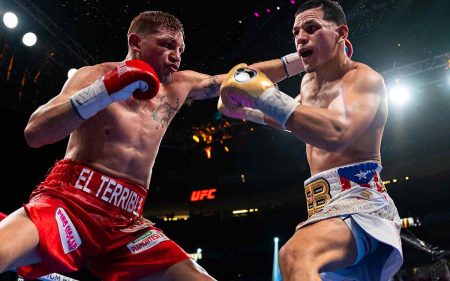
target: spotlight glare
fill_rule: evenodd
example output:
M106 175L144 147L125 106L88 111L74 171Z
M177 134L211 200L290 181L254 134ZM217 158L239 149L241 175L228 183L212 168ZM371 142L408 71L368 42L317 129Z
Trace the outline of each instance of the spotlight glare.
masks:
M72 68L68 71L67 75L69 79L74 75L77 70L76 68Z
M16 15L14 13L10 12L6 12L3 17L3 21L6 27L11 28L9 29L15 28L18 24L18 19Z
M399 105L407 103L410 98L410 92L409 88L404 85L399 84L395 84L389 91L389 99L395 104Z
M274 240L273 260L272 277L271 281L276 281L281 280L281 276L280 271L278 264L278 250L279 252L278 245L278 237L275 237Z
M22 39L23 44L29 47L33 46L35 45L37 41L37 37L34 33L30 32L29 32L25 34Z

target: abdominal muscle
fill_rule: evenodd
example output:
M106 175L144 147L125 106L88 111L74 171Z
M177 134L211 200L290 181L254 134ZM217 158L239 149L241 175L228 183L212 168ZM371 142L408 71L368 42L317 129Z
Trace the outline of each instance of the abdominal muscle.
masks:
M382 128L375 128L369 127L369 129L351 144L348 145L348 147L341 150L332 152L321 149L308 144L306 146L306 152L311 173L311 176L324 171L334 168L355 163L371 161L381 164L381 159L380 148L381 144Z
M167 127L162 127L155 121L151 117L150 107L144 108L140 106L131 110L126 103L112 104L106 109L96 115L84 123L75 131L71 134L65 157L66 158L80 161L84 164L93 168L110 176L132 181L148 189L152 170L161 140Z

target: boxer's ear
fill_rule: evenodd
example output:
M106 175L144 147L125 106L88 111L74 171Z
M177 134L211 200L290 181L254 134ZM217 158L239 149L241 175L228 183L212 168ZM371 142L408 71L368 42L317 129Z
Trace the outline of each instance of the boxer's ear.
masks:
M339 36L338 40L345 40L348 36L348 34L349 30L347 25L339 25L337 28L338 36Z
M135 33L131 33L128 37L128 44L130 49L134 50L139 52L140 51L139 42L141 41L141 37L137 34Z

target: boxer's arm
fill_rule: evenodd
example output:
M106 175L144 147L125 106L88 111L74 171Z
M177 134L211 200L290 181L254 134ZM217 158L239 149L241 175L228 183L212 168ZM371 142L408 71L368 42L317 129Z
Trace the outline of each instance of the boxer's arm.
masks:
M291 132L290 131L284 128L275 120L269 116L265 115L264 118L264 122L265 124L270 126L276 129L287 131ZM296 100L301 106L301 95L299 94L293 99Z
M281 57L283 58L265 61L252 64L250 67L258 69L265 73L270 80L276 83L286 78L299 73L304 69L299 56L295 53ZM214 98L219 96L220 87L226 76L226 74L215 75L213 76L191 71L186 71L186 73L190 73L189 78L192 82L192 86L187 98L196 100Z
M266 74L267 78L268 76L272 82L277 83L285 79L286 78L291 77L305 70L300 58L297 53L293 53L284 56L280 59L276 59L255 63L249 66L249 67L258 69L259 70Z
M204 99L215 98L219 96L220 85L223 81L225 76L224 74L216 75L209 75L193 71L182 71L185 75L185 80L189 82L190 86L189 85L189 90L187 98L193 100L200 100Z
M258 69L264 73L272 82L277 83L285 79L286 78L294 76L304 71L304 66L298 53L294 52L286 55L278 59L271 60L252 64L249 67ZM350 59L353 53L353 48L351 42L347 39L345 39L345 52Z
M275 59L252 64L249 67L258 69L264 73L272 82L277 83L285 79L296 75L304 71L304 66L298 53L294 52L295 53L288 54L284 56L279 59ZM346 52L350 59L353 53L353 48L351 43L347 38L345 43L346 47Z
M24 135L28 145L32 147L40 147L44 145L56 142L65 138L80 125L83 121L74 110L69 98L77 92L95 81L96 77L100 77L101 73L97 71L95 66L88 66L79 69L72 77L67 80L60 93L45 104L39 107L31 116L25 129Z
M102 74L103 67L99 65L90 67L83 68L77 71L73 77L66 82L60 94L51 100L46 104L38 108L32 115L25 130L25 137L28 144L33 147L39 147L43 145L56 142L66 137L80 125L82 121L90 118L110 105L110 104L128 99L132 95L139 100L151 99L159 92L160 82L157 75L151 66L142 60L132 59L118 64L107 72Z
M334 102L342 105L334 104L333 109L319 108L300 105L296 109L286 122L286 128L296 135L298 138L311 145L329 151L339 151L348 147L365 132L373 121L383 99L386 94L383 78L377 73L371 70L353 70L357 72L344 82L345 86L341 95Z
M270 126L276 129L282 130L285 131L290 132L289 129L285 128L284 128L275 120L269 116L265 115L264 116L264 122L265 124ZM301 106L301 95L298 95L298 96L293 99L297 101L298 101Z

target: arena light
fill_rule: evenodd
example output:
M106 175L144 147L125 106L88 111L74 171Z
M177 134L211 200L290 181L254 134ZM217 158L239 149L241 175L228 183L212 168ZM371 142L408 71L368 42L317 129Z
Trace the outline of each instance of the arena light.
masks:
M273 260L272 279L272 281L277 281L280 274L279 275L278 257L278 246L279 238L275 236L274 241Z
M421 226L421 221L416 217L408 217L404 218L401 218L401 227L404 228L417 227Z
M207 159L211 159L211 156L212 152L211 154L212 149L211 146L207 146L209 147L204 148L204 151L206 155Z
M74 75L77 70L76 68L72 68L68 71L67 75L69 79Z
M247 215L249 213L254 213L259 211L259 209L255 208L251 208L253 209L245 209L233 210L232 213L233 215L238 216L243 215Z
M242 209L240 210L234 210L233 209L232 214L236 215L241 214L245 214L249 212L247 209Z
M200 248L199 247L195 253L191 253L187 254L195 261L199 261L198 260L202 259L202 249Z
M389 88L388 94L389 96L389 100L396 105L401 105L405 104L409 101L411 93L409 88L406 85L397 83L395 84Z
M25 33L22 39L23 44L29 47L34 46L36 44L37 40L37 36L32 32Z
M15 28L18 24L18 19L16 15L12 12L6 12L3 16L3 21L6 27L11 28L9 29Z
M200 248L198 248L195 255L195 259L193 260L197 261L201 259L202 259L202 249Z

